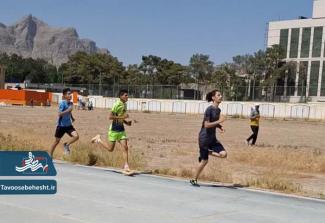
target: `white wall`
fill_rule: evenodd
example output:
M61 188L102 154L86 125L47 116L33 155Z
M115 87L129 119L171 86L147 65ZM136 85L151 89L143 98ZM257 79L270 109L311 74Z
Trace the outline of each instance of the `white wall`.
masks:
M313 18L320 18L325 17L325 0L314 0L313 3Z
M325 103L310 103L306 104L292 103L276 103L260 102L260 111L262 116L268 118L285 118L292 119L290 118L310 119L325 120ZM161 112L193 114L203 114L205 110L210 104L204 101L176 100L141 99L130 99L127 103L128 110L139 111ZM248 116L251 108L254 104L254 102L236 102L226 101L221 103L220 107L223 114L228 115ZM105 98L98 96L90 96L89 100L93 102L94 107L99 108L105 108L110 109L117 98Z

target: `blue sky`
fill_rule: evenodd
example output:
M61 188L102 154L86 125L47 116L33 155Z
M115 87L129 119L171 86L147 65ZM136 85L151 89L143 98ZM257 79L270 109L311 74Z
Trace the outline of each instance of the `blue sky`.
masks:
M81 38L88 38L94 40L98 47L106 48L124 64L140 63L142 55L152 54L184 64L188 64L190 57L195 53L201 53L210 55L210 59L216 64L231 61L232 57L239 54L252 53L265 47L267 22L282 19L294 19L301 15L311 17L312 11L312 0L27 0L1 0L0 9L0 22L11 25L26 15L31 14L52 26L61 27L75 27Z

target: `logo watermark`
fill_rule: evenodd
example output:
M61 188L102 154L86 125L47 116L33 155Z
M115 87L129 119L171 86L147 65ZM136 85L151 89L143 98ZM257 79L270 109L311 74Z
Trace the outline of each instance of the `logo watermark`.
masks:
M57 184L55 180L51 180L29 179L32 177L56 176L57 173L53 164L52 159L47 152L43 151L35 151L31 152L23 151L0 151L0 176L16 176L28 177L28 179L4 179L0 178L0 195L29 194L55 194L57 191Z
M22 166L20 167L16 166L16 168L15 168L17 172L29 173L33 173L39 171L37 170L41 170L41 173L47 173L48 171L47 157L35 157L30 151L28 154L28 158L22 160Z
M55 194L57 191L57 184L55 180L0 180L0 195L4 195L25 194Z
M0 176L56 176L56 171L53 164L52 160L48 153L44 151L35 151L31 152L25 151L0 151Z

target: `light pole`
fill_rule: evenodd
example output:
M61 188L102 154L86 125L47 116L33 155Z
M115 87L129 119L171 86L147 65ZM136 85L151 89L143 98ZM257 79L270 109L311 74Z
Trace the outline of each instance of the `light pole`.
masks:
M62 86L64 86L63 72L61 72L61 78ZM56 66L57 74L59 73L59 69L58 66Z
M99 83L99 95L102 95L102 73L100 70Z
M0 89L4 89L5 87L5 66L0 65Z

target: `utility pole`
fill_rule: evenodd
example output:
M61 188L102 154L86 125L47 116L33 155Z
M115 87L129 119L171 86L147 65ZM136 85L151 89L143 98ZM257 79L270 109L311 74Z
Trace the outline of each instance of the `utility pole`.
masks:
M0 66L0 89L4 89L5 87L5 66L1 65Z
M100 70L99 81L99 95L102 95L102 73Z
M253 72L253 80L252 95L252 99L254 102L255 98L255 85L256 71L256 61L254 58L254 60L253 67L254 65Z
M61 70L61 76L62 88L64 85L63 72ZM57 65L56 67L57 75L59 73L59 69Z

